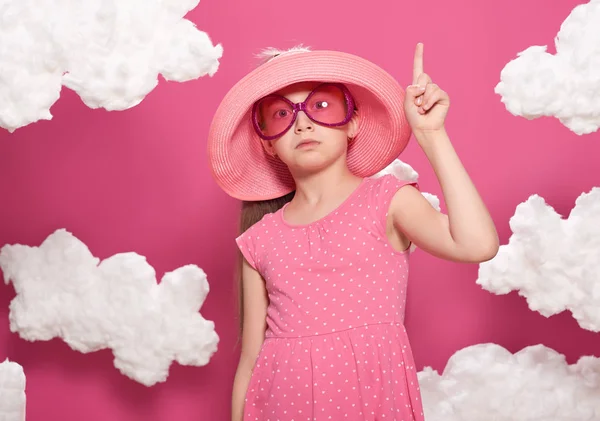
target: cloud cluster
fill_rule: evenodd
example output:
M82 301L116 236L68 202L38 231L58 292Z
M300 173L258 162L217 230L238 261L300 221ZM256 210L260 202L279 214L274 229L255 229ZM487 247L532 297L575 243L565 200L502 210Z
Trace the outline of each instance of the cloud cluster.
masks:
M199 311L209 291L209 285L205 274L198 266L186 265L166 274L157 285L155 271L142 256L132 252L116 254L102 261L93 256L85 244L64 229L52 233L39 247L20 245L6 245L0 249L0 264L6 283L12 282L17 294L10 304L10 329L26 340L33 341L60 338L76 351L86 353L108 348L112 349L115 367L128 377L147 386L166 380L171 363L175 361L182 365L202 366L207 364L217 349L219 338L214 328L214 323L203 318Z
M450 358L441 376L429 367L418 373L426 421L557 421L600 421L600 357L582 356L576 364L568 365L564 356L542 345L531 346L513 354L497 344L479 344L459 350Z
M184 82L217 72L223 50L221 45L214 46L206 33L199 30L183 16L198 5L198 0L8 0L3 2L0 11L0 114L0 126L11 132L36 121L52 119L50 108L59 98L62 85L74 90L88 107L110 110L125 110L138 104L157 86L159 73L167 80Z
M514 215L510 220L510 226L513 233L507 245L502 245L497 255L492 260L480 264L477 283L487 290L496 294L506 294L514 290L526 298L530 309L548 317L566 310L570 311L582 328L600 333L600 188L595 188L579 196L568 218L564 219L538 195L533 195L526 201L518 205Z
M5 421L24 421L26 413L26 396L25 392L26 380L22 366L17 363L7 360L0 364L0 420Z
M588 134L597 131L600 126L600 102L597 97L600 89L600 0L592 0L588 3L576 6L562 24L555 41L556 47L556 55L549 54L546 46L532 46L519 53L517 58L509 62L501 72L501 79L494 91L502 97L502 101L510 113L530 119L546 116L556 117L568 128L578 135Z

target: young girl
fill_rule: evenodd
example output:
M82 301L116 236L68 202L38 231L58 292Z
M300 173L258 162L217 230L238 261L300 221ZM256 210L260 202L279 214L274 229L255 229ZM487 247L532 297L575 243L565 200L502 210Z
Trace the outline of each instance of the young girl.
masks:
M243 258L241 287L243 300L242 352L233 387L232 421L343 420L351 421L424 420L415 366L403 322L411 243L444 260L478 263L492 258L498 250L498 238L490 215L456 154L443 127L450 98L423 71L423 45L417 45L414 61L413 84L404 91L388 73L362 58L338 52L295 49L278 54L237 83L226 96L215 114L209 135L209 155L213 176L226 193L243 201L242 234L236 239ZM428 158L440 182L449 216L437 212L419 192L416 183L400 181L395 176L370 177L389 165L404 149L412 133Z

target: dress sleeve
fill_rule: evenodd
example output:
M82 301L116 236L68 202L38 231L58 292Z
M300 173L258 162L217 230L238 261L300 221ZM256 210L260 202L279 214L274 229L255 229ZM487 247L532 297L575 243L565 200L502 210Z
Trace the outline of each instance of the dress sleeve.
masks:
M237 245L240 251L246 260L252 268L258 271L257 246L256 236L254 232L254 225L238 236L235 240Z
M378 180L379 184L376 189L374 197L375 210L378 223L385 233L390 205L393 198L399 189L407 185L411 185L418 189L419 187L417 182L409 180L402 180L391 174L388 174L383 176Z

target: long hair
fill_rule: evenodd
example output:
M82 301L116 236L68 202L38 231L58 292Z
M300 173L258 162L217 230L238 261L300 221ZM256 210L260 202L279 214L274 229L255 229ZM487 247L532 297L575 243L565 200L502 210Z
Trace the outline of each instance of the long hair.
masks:
M261 220L264 215L275 212L282 208L285 204L291 201L294 196L295 192L292 192L284 196L273 199L261 201L243 201L241 207L240 224L239 229L241 234L243 233L253 225ZM244 302L243 297L243 287L242 266L244 257L238 249L237 264L236 286L238 298L239 336L241 336L243 329Z
M291 201L294 196L295 192L292 192L284 196L273 199L261 201L242 201L239 229L240 234L244 233L250 227L261 220L264 215L275 212L282 208L285 204ZM239 336L241 336L243 329L243 314L244 310L243 291L242 285L243 281L242 272L243 256L238 249L236 277L236 290L238 298ZM266 48L256 55L259 60L259 66L273 59L282 54L294 53L311 51L310 47L306 47L301 44L285 50L272 47Z

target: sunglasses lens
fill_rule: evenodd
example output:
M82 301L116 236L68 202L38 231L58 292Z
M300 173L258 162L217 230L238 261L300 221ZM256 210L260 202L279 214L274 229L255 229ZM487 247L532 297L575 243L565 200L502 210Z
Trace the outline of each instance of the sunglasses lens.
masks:
M312 93L306 105L306 112L311 118L317 122L329 125L338 125L346 122L348 112L348 108L344 93L340 88L334 85L323 85Z
M292 105L283 99L282 98L273 96L264 98L259 102L256 108L256 118L259 128L263 135L268 136L268 137L283 134L290 125L293 118L294 113Z

